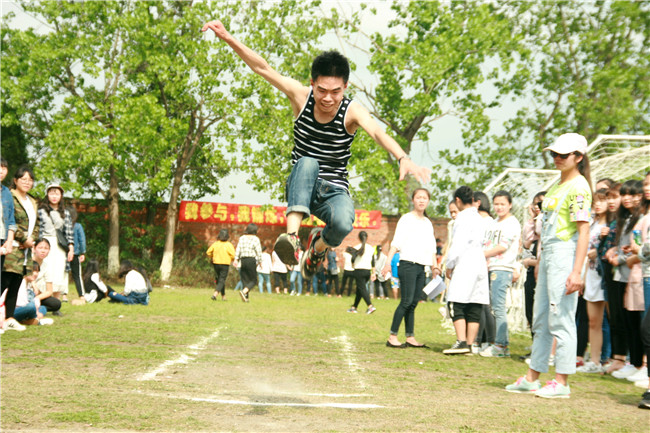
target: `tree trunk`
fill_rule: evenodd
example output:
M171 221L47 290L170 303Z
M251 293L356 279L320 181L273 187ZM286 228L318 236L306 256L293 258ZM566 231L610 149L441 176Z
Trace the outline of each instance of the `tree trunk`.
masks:
M163 256L160 268L161 276L161 281L168 281L170 277L173 266L174 245L174 241L176 230L178 207L178 201L184 172L184 168L179 167L176 171L171 192L170 201L167 208L166 219L165 240Z
M108 257L108 274L112 276L116 275L119 269L119 200L118 181L115 169L112 165L109 169L110 179L108 197L109 221L109 234Z

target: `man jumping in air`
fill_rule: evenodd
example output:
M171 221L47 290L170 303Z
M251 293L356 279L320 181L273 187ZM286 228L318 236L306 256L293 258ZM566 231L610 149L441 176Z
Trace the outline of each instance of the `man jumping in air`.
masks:
M400 181L409 173L421 182L430 180L430 170L414 164L397 142L384 132L366 109L343 95L347 87L350 70L348 60L336 51L323 52L312 63L310 87L306 87L296 80L282 75L276 71L260 56L232 36L217 19L204 25L202 31L212 30L216 36L228 44L241 59L255 72L287 96L291 104L294 116L294 146L291 157L293 166L287 185L287 233L278 237L274 249L285 264L292 265L298 264L300 245L298 233L302 220L312 214L326 223L325 228L314 228L309 236L307 249L301 260L303 278L311 278L331 247L337 247L352 230L355 217L353 201L350 197L347 166L351 154L350 148L358 128L365 130L376 142L390 153L399 163Z

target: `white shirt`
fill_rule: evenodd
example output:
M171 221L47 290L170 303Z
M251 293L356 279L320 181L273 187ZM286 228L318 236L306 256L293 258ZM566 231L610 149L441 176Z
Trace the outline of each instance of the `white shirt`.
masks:
M263 252L261 261L257 268L258 272L265 274L269 274L271 273L272 261L271 256L269 253Z
M374 254L374 247L366 242L363 255L357 255L356 259L354 262L354 268L357 269L372 270L372 258ZM358 250L361 248L362 244L361 243L353 247Z
M396 248L400 253L400 260L416 263L426 266L432 266L436 245L434 230L431 221L426 217L419 218L414 212L409 212L401 217L397 224L394 237L391 246Z
M489 286L487 274L487 264L482 248L484 233L483 219L478 213L477 209L470 206L457 214L452 235L452 241L447 256L446 267L454 270L449 285L447 298L449 302L489 304Z
M131 270L125 275L124 295L130 294L131 292L136 293L147 293L148 291L146 281L141 273L135 270Z
M277 273L287 273L287 268L285 264L281 261L279 257L275 251L273 251L272 258L272 266L271 268L272 272Z
M353 257L347 252L343 252L344 264L344 271L354 271L354 267L352 263L351 257Z
M101 279L99 273L93 273L91 276L90 280L95 284L100 291L106 294L108 290L106 286ZM145 284L146 286L146 281Z
M521 226L516 217L511 215L503 220L494 220L486 232L484 250L488 250L500 246L505 247L506 251L488 259L488 266L489 270L500 270L511 271L516 267L516 263L521 235Z

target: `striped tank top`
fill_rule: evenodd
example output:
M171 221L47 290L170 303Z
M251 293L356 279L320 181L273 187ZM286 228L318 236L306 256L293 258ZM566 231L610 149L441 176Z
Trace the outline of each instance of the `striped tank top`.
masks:
M319 164L319 178L348 190L349 186L347 166L351 153L350 148L356 134L349 134L345 128L345 118L351 99L344 97L338 110L333 120L325 124L318 123L314 116L314 109L315 101L312 90L303 109L294 122L294 147L292 151L292 164L296 163L299 159L306 156L316 159Z

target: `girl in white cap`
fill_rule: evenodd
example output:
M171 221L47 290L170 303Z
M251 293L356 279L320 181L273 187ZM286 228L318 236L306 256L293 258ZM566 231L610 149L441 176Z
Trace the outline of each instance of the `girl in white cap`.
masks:
M582 274L589 243L589 222L592 197L586 139L578 134L570 133L559 136L553 145L545 149L549 150L557 169L561 172L559 182L550 188L542 204L543 219L539 271L534 303L533 326L534 338L529 371L505 389L510 392L530 393L547 398L570 398L570 388L567 382L569 375L576 372L576 351L577 341L575 320L578 292L584 287ZM555 378L542 387L538 379L541 373L548 373L548 362L554 337L557 341L555 361Z
M64 190L60 185L53 183L47 186L46 194L38 208L39 228L40 235L48 240L51 246L50 253L45 260L53 275L54 296L65 302L68 289L68 275L66 271L66 263L72 261L74 254L74 242L72 218L65 205L65 201L63 197Z

